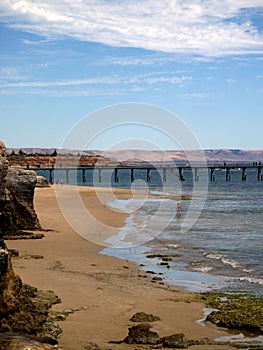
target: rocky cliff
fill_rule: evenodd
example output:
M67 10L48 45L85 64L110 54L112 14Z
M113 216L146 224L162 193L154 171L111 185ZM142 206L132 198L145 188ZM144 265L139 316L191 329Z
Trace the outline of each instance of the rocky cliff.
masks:
M10 168L6 156L6 152L5 145L0 141L0 217L0 223L2 234L6 237L20 235L22 230L28 230L39 229L41 228L36 214L34 208L33 202L34 198L34 190L37 182L37 178L35 172L27 170Z
M14 272L12 266L10 253L7 248L3 238L19 234L21 230L28 229L39 229L40 225L33 206L34 190L37 180L35 173L31 171L27 171L16 169L14 170L9 168L6 158L6 152L4 144L0 141L0 349L14 349L9 345L13 338L17 347L18 338L13 336L13 332L27 334L32 338L53 344L57 342L56 339L61 332L59 327L49 316L49 310L52 305L59 302L59 298L50 291L38 291L36 288L23 284L20 278ZM41 346L34 349L45 349ZM31 347L23 347L23 349Z

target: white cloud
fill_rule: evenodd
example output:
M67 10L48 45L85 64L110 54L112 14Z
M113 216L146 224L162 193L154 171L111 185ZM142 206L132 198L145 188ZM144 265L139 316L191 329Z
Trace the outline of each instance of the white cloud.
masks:
M9 89L17 89L24 88L22 89L39 88L54 88L52 87L60 88L69 87L71 88L83 86L84 87L92 85L114 85L123 84L129 86L134 91L138 91L138 89L144 89L148 86L159 83L176 84L184 84L192 80L192 76L177 76L173 75L173 72L150 72L152 73L147 73L128 76L119 75L111 76L112 75L92 78L92 77L84 79L61 80L39 81L29 81L21 80L19 75L16 80L14 75L13 79L9 76L9 80L5 79L0 80L0 88ZM11 69L6 68L2 68L2 71L6 71L10 75ZM139 87L135 85L139 83Z
M1 89L2 88L22 88L43 87L55 87L76 86L84 85L101 84L113 84L119 82L119 78L106 77L102 77L100 78L80 79L72 80L50 81L30 81L16 82L0 84Z
M157 83L163 83L178 84L182 84L188 81L191 81L192 79L192 77L185 76L179 77L175 76L171 76L167 77L161 76L162 77L157 77L149 78L145 79L146 82L151 85Z
M240 15L240 10L248 10L254 7L263 7L262 0L164 0L160 1L152 0L131 1L107 0L8 0L2 0L0 4L1 15L0 19L12 27L44 36L48 40L56 38L69 37L84 41L96 42L119 47L133 47L172 53L195 54L206 56L222 56L232 54L263 53L263 34L246 17L238 21L234 20Z
M21 71L19 67L15 67L7 66L6 67L2 67L0 70L0 75L2 80L3 79L10 81L20 80L24 80L28 79L28 75Z
M200 99L207 98L211 97L211 94L200 92L192 92L188 93L180 94L180 97L188 99L192 98L196 99Z

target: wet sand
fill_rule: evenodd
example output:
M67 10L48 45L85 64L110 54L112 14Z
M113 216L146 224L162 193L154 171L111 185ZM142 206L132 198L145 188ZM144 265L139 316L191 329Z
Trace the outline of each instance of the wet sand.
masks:
M17 249L20 254L20 258L13 258L13 265L16 273L20 275L23 281L40 289L52 290L62 299L62 303L52 307L56 310L82 309L69 315L65 321L59 322L64 334L59 338L59 343L64 350L84 350L92 344L97 344L100 349L152 349L151 346L116 344L108 344L109 341L123 340L128 335L128 327L135 324L129 320L133 314L141 311L159 316L161 321L154 322L152 330L157 331L161 337L177 333L184 333L187 339L217 338L228 334L225 330L219 329L212 325L203 326L196 322L203 318L203 304L189 301L190 294L174 286L167 286L151 280L152 276L140 271L137 265L127 261L98 254L102 247L83 238L72 229L63 216L58 206L55 191L55 185L50 188L35 189L35 206L42 228L54 230L45 233L45 238L41 240L27 240L7 241L7 247ZM116 233L123 225L127 214L112 211L99 201L94 188L80 187L79 192L84 203L92 214L85 222L81 222L82 217L76 218L89 234L94 242L99 237L99 242ZM227 345L204 345L200 346L192 346L191 349L218 349L235 349ZM127 198L131 196L130 190L116 189L113 193L119 198ZM71 209L73 216L79 216L74 207L74 200ZM106 193L111 190L99 189L98 191ZM69 192L61 195L70 196Z

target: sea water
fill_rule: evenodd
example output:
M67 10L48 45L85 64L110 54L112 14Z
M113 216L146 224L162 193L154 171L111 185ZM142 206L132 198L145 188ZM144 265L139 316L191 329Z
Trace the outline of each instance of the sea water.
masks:
M129 188L147 188L149 195L146 199L139 198L115 200L107 204L112 208L129 213L126 223L117 236L107 239L110 246L102 250L102 254L106 254L135 261L146 271L150 270L162 277L165 282L182 286L192 291L221 290L250 290L263 295L263 181L258 181L256 170L248 169L246 182L241 180L241 170L231 170L231 181L226 181L225 172L219 169L215 172L215 181L208 180L208 190L205 196L202 208L198 207L199 200L198 196L193 198L194 188L196 184L190 171L185 173L185 181L181 182L176 174L168 173L165 184L159 172L151 171L151 182L145 183L146 171L140 170L134 172L135 182L130 183L130 174L128 170L120 170L119 175L119 183L114 183L112 171L108 170L103 171L103 177L100 183L95 172L88 171L87 182L82 183L81 173L71 174L70 183L76 181L76 176L79 185L86 185L107 186ZM191 206L192 213L197 212L196 218L187 230L182 230L182 225ZM181 201L183 209L180 217L175 215L178 194L186 199ZM171 256L171 260L164 264L163 257ZM200 176L200 184L205 180ZM63 171L57 177L63 177ZM204 196L201 190L200 197ZM150 194L156 195L153 199Z

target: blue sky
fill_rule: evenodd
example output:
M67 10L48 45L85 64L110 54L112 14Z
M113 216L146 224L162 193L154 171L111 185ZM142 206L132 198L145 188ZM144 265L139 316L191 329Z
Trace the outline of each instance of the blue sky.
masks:
M128 1L106 0L59 0L2 0L0 4L0 108L1 128L0 137L8 147L59 147L64 138L74 125L86 115L109 105L130 102L154 104L168 110L182 118L199 140L202 148L225 148L262 149L263 113L263 0L132 0ZM94 148L104 149L104 143L94 142ZM163 139L162 148L170 148L171 144ZM132 131L127 130L127 138Z

